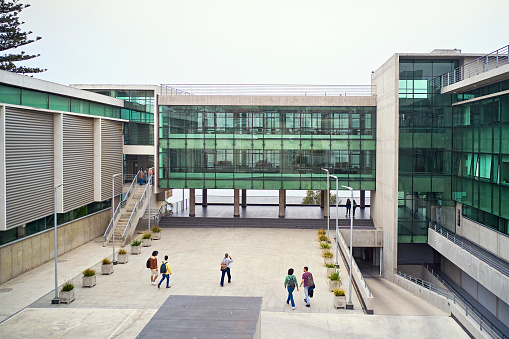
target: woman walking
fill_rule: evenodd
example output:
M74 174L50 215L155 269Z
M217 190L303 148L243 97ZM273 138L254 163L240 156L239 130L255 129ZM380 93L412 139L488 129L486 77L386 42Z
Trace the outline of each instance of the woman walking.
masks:
M293 292L296 287L298 292L299 291L296 277L293 275L294 271L292 267L288 270L288 274L285 279L284 286L288 291L288 297L286 302L288 305L291 300L292 309L295 310L295 304L293 296Z
M348 216L350 213L351 207L351 203L350 199L347 199L346 206L346 215Z

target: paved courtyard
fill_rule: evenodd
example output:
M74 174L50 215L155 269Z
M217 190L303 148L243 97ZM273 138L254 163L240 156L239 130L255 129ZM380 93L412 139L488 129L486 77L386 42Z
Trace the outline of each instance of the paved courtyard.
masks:
M52 305L54 277L53 261L0 285L0 304L0 332L3 338L14 338L34 336L88 338L135 338L170 295L223 296L245 296L262 297L261 316L261 338L281 338L290 336L296 338L329 338L344 335L351 337L405 338L412 336L423 338L451 337L468 338L455 321L438 309L417 298L409 300L413 304L411 315L363 315L358 299L353 295L354 310L335 309L332 305L332 294L329 290L315 230L265 229L163 229L161 240L152 241L152 247L144 248L141 255L130 256L127 264L115 266L114 275L97 275L97 285L92 288L82 288L80 272L89 266L100 272L99 260L112 254L112 247L103 247L100 238L59 257L59 284L72 279L75 284L76 301L68 305ZM299 281L303 266L308 266L314 275L317 288L310 308L305 308L303 289L296 293L296 311L285 304L286 294L283 283L288 267L295 268ZM170 290L151 285L145 262L153 250L159 250L159 259L169 254L172 273ZM232 256L232 283L219 287L220 274L219 263L226 251ZM341 262L341 275L346 291L348 278ZM387 302L406 302L387 296ZM389 289L387 293L401 293ZM171 327L167 334L171 337Z

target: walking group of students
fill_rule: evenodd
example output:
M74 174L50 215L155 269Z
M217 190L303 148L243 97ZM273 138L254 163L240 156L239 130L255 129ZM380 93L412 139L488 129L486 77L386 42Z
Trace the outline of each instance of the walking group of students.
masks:
M138 181L140 185L144 185L144 182L147 183L149 178L154 175L154 170L153 168L149 169L145 169L145 170L141 167L137 174Z
M352 205L352 201L351 203L350 199L347 199L346 206L346 216L351 215ZM353 200L353 215L355 218L355 212L358 205L357 204L355 200Z
M306 307L310 307L310 297L313 297L313 294L315 286L312 273L308 271L308 267L306 265L303 269L302 280L299 286L297 282L297 278L293 274L295 269L289 268L287 277L285 278L284 285L288 292L288 297L285 304L291 304L293 310L295 310L295 303L293 295L295 288L299 291L299 287L304 286L304 290L305 296L304 300L306 303Z
M171 288L169 279L171 274L171 267L168 261L168 255L165 255L165 257L159 268L157 261L158 251L153 251L151 256L147 262L147 268L150 268L151 274L150 279L151 277L151 285L157 285L159 289L161 285L166 279L166 288ZM157 283L157 279L160 271L162 277L159 283Z

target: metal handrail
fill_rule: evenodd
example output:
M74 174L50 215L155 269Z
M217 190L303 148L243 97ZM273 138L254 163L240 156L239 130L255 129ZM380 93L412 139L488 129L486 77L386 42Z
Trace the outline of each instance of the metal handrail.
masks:
M402 272L395 269L395 274L418 285L447 299L453 301L453 304L457 305L464 311L466 316L470 316L479 326L480 331L485 331L491 338L504 339L508 338L496 327L487 320L481 315L477 314L478 311L462 298L460 295L453 291L446 290L431 283Z
M140 199L135 205L127 223L122 235L123 242L125 243L126 241L126 236L131 227L132 223L137 212L138 207L139 207L143 206L144 200L147 194L148 189L151 183L150 184L151 181L149 177L149 182L147 182L147 184Z
M373 85L315 85L293 84L161 84L161 95L230 95L239 96L243 95L262 96L372 96L376 95L376 87Z
M453 70L432 79L429 81L439 89L488 71L509 63L508 53L509 55L509 45L501 48L493 52L478 58L464 65L460 66Z
M439 226L435 223L430 222L428 227L432 229L436 232L463 249L480 260L492 267L501 273L509 277L509 264L508 264L500 259L494 259L495 255L491 256L487 256L481 251L475 247L465 243L463 240L458 238L455 234L448 231Z
M105 241L108 241L109 234L113 229L115 222L116 219L119 213L121 208L125 207L127 201L133 189L136 182L136 176L134 176L132 183L127 193L119 204L118 204L113 216L104 234L104 237Z

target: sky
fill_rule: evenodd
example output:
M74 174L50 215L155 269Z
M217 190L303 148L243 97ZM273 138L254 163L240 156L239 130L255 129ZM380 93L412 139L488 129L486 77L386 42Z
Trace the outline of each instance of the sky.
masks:
M19 15L25 23L21 29L34 32L32 36L43 36L40 40L21 49L41 56L23 64L48 69L34 77L66 85L79 83L92 84L284 84L369 85L371 74L395 53L426 53L436 49L460 49L465 53L488 53L507 45L509 0L471 1L436 0L416 1L364 0L244 0L36 0L20 0L32 4Z

